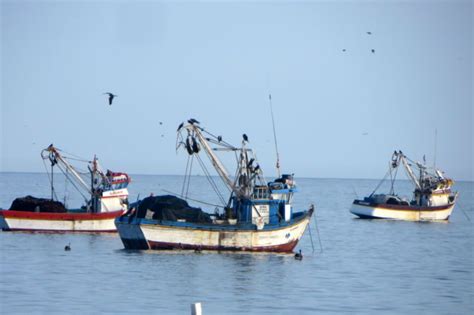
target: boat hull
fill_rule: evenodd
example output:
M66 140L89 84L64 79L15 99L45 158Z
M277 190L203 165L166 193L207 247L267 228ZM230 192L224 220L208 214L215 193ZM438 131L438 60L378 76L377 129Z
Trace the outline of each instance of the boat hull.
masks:
M114 223L115 218L123 214L123 211L118 211L99 213L42 213L22 211L6 210L0 210L0 228L4 231L21 231L44 232L106 232L117 232Z
M123 217L116 220L117 229L126 249L150 249L159 250L182 249L232 251L279 252L291 252L302 236L310 221L312 210L291 223L274 226L266 226L261 230L257 230L254 224L245 227L237 225L203 225L174 222L162 222Z
M421 207L397 205L375 204L371 204L356 200L352 205L350 212L362 218L377 219L388 219L412 221L429 221L448 220L453 210L455 204L454 203L442 206L432 207Z

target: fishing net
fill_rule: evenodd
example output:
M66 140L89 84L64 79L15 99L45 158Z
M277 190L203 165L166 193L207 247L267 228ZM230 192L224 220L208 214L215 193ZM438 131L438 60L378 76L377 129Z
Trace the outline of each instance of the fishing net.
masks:
M64 204L60 202L42 198L37 198L30 196L20 198L16 198L11 205L10 210L21 211L38 212L61 213L67 212L67 210L64 205Z
M138 218L151 218L155 220L163 220L170 221L185 220L186 222L199 223L208 223L212 222L210 216L199 208L192 207L184 200L172 195L165 195L161 196L151 196L146 198L141 201L138 207Z

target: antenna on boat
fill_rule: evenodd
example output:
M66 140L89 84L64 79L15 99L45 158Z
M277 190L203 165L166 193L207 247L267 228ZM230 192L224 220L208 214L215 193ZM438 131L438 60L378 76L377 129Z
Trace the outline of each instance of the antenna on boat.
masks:
M436 163L437 147L437 128L435 128L435 134L434 151L434 157L433 168L436 169Z
M277 144L277 140L275 126L273 111L271 94L269 94L269 103L271 112L273 131L274 139L276 154L276 163L277 175L278 179L281 175L280 172L279 153Z

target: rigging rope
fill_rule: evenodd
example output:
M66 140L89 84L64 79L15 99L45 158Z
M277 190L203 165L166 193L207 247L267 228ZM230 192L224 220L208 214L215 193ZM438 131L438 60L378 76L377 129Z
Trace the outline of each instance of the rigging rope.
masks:
M206 202L191 198L188 197L185 199L189 200L203 204L216 207L223 208L225 207L221 205L218 205ZM163 191L170 194L177 195L176 193L165 189L162 189L162 191Z
M181 192L181 196L184 197L184 191L186 184L186 180L187 180L189 164L191 156L189 154L188 157L185 171L183 183Z
M312 252L313 254L315 250L314 247L313 239L311 231L311 225L309 222L308 227L308 228L310 236L311 244L312 248Z
M391 171L390 169L389 169L383 178L379 183L372 193L371 193L369 197L373 197L372 196L378 189L386 179Z
M395 170L395 175L394 175L392 179L391 177L391 187L390 194L392 194L393 196L394 192L394 183L396 179L398 172L398 166ZM390 170L390 174L392 174L391 172L391 168Z
M46 173L48 177L49 183L50 181L50 185L52 189L52 193L56 199L57 201L58 199L55 189L54 191L54 182L53 184L52 179L50 175L47 167L45 161L45 159L43 159L43 164L45 168Z
M236 149L236 147L223 140L219 141L218 140L217 141L218 137L202 128L200 128L201 131L206 134L210 136L216 138L211 141L216 144L221 145L228 148L232 149Z
M210 174L199 155L196 155L197 159L201 166L211 186L219 198L223 205L227 204L226 203L216 184L212 178L211 174Z
M186 190L186 195L186 199L189 193L189 188L191 179L192 169L194 159L194 155L191 155L191 160L190 164L188 180Z
M67 173L62 169L60 164L56 164L58 165L58 167L68 179L71 183L81 195L84 199L87 203L88 202L88 198L82 193L80 188L78 188L74 181L71 179L69 174L65 174Z
M316 221L317 221L316 218L316 212L314 215L314 220L317 233L318 237L318 239L320 247L320 253L324 252L323 251L322 243L321 241L318 225Z
M64 153L68 155L70 155L70 157L69 157L62 155L63 158L76 159L74 160L85 162L90 162L90 161L84 158L71 153L69 153L61 149L55 148L58 151ZM72 158L73 157L75 158Z

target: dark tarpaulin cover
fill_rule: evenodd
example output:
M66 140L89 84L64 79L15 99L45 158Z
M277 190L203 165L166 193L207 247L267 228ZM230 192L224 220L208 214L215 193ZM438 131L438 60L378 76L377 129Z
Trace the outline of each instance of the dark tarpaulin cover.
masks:
M199 208L195 208L188 205L186 201L175 196L169 195L165 195L161 196L151 196L146 198L141 201L138 207L138 218L144 218L148 210L153 212L152 219L157 220L177 221L179 219L183 219L187 222L200 223L208 223L212 222L210 216Z
M30 196L20 198L16 198L11 205L10 210L23 211L38 212L61 213L68 212L63 203L57 201L53 201L49 199L39 198L34 197Z

